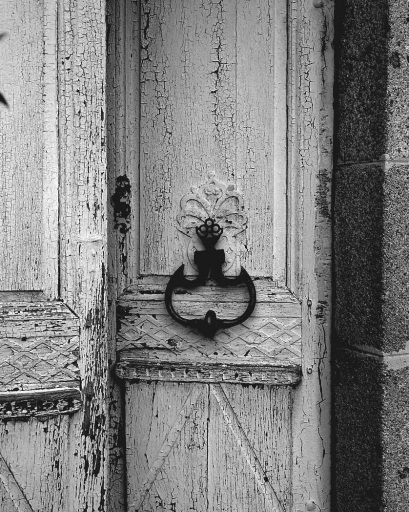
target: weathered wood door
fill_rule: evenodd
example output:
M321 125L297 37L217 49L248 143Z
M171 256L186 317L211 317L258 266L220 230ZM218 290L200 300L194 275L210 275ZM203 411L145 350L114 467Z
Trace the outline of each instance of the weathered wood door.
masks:
M1 88L11 108L1 110L0 297L0 509L6 511L65 512L119 510L155 510L181 511L314 510L329 511L329 381L330 220L332 28L331 5L314 1L180 0L50 0L7 1L3 10L0 31L9 33L0 43ZM164 291L170 276L182 264L193 274L193 252L201 249L193 229L205 214L224 226L225 272L233 276L242 265L251 274L257 290L257 306L248 321L208 338L171 320L164 307ZM247 297L240 288L224 289L210 283L206 288L173 295L176 308L185 316L201 317L212 307L221 318L235 317L245 308ZM125 422L126 468L121 470L121 422ZM126 501L118 492L126 480ZM110 387L110 376L120 384Z
M116 233L116 256L119 284L116 376L124 382L124 416L126 435L126 478L128 511L280 511L329 510L329 291L331 128L331 20L329 7L315 2L224 0L144 0L111 6L109 21L111 84L109 88L112 204ZM167 281L182 263L187 274L195 275L194 251L203 249L194 230L209 217L225 229L218 246L226 251L225 274L234 276L242 265L254 279L258 301L253 315L241 325L218 331L212 339L173 320L165 310L164 293ZM248 298L242 289L217 287L214 283L198 290L181 290L173 295L175 307L184 318L203 317L210 308L223 318L235 318L245 309Z
M8 102L8 109L1 104L0 115L0 462L0 511L5 512L70 512L106 510L107 425L106 400L108 366L106 344L106 280L107 254L105 126L105 5L99 1L31 0L10 0L2 3L0 33L7 34L0 42L1 91Z

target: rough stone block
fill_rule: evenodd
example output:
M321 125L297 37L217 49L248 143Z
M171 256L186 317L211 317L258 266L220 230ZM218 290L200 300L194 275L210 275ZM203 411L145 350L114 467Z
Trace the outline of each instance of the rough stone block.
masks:
M370 165L363 167L341 167L336 169L335 176L334 225L335 285L335 325L338 336L345 344L366 345L381 349L382 344L382 324L381 320L382 304L382 282L383 194L383 186L384 174L382 166Z
M334 465L335 469L334 494L334 505L336 511L352 510L356 512L407 512L409 500L409 413L409 368L394 370L388 369L381 359L371 355L357 354L347 350L335 351L335 366L333 378L334 396Z
M383 394L382 365L378 359L357 355L348 351L338 351L334 354L336 363L333 377L334 399L334 475L334 505L337 512L349 510L356 512L380 512L384 510L382 503L383 490L382 477L382 466L383 462L381 445L382 433L382 400Z
M409 322L409 221L409 165L369 165L363 166L343 166L336 169L336 185L334 207L334 241L336 286L335 323L338 338L348 345L368 346L388 352L405 350L408 342Z
M409 13L407 0L395 0L389 3L388 65L387 104L387 148L386 152L392 158L400 159L409 157L409 89L408 85L409 81Z
M389 26L388 21L388 2L384 0L347 0L336 3L335 19L336 23L336 87L335 92L336 128L335 151L336 159L341 162L377 161L379 157L387 152L387 123L388 45Z

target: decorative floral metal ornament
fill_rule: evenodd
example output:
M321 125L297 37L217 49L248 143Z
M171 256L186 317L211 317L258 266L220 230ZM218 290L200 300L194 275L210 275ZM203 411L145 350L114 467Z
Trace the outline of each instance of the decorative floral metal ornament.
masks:
M226 184L216 179L212 171L207 182L197 187L192 187L191 192L182 197L180 205L181 209L177 218L178 230L189 237L190 241L187 251L188 261L193 268L197 269L194 259L194 253L203 246L195 229L203 224L206 219L211 219L222 228L223 232L218 245L225 253L225 261L223 265L223 272L227 275L235 275L240 271L240 267L236 265L238 258L237 249L238 245L236 237L246 229L248 217L244 210L243 197L233 184Z
M236 260L236 253L230 244L230 255L231 259L226 262L226 254L224 249L214 248L224 234L226 242L245 229L247 222L241 195L236 191L234 186L228 186L215 180L212 174L207 183L199 187L192 187L192 193L183 197L181 201L182 212L178 217L179 229L192 238L196 235L198 241L204 246L204 250L194 250L193 257L193 265L198 271L198 275L193 279L187 279L184 274L185 265L182 264L170 279L165 292L165 304L168 312L172 318L183 325L194 327L198 329L207 336L213 337L218 329L235 326L245 321L253 312L256 302L256 293L254 285L247 271L242 266L239 274L234 277L226 277L223 272L230 268ZM222 286L234 286L245 284L249 293L248 305L244 313L235 319L218 319L214 311L209 310L203 319L186 319L176 312L172 302L173 291L177 288L193 288L201 285L205 285L208 278L212 279ZM191 244L196 249L197 243Z

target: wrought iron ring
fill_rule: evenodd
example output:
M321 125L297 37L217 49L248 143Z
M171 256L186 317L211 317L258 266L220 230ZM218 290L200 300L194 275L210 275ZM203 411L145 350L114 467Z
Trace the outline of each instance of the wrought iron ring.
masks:
M224 230L212 219L206 219L204 223L195 230L205 246L205 251L195 251L194 260L198 267L199 273L195 279L187 279L184 275L184 265L180 266L170 279L165 290L165 305L170 316L176 321L183 325L197 329L209 337L213 337L218 329L232 327L242 323L250 317L256 305L256 292L253 281L243 266L239 275L232 278L223 275L222 266L225 260L224 251L214 248ZM222 286L233 286L245 284L249 293L249 300L246 309L242 315L235 319L219 319L213 310L209 310L203 319L186 319L176 312L172 302L173 292L177 287L190 289L205 284L209 276Z

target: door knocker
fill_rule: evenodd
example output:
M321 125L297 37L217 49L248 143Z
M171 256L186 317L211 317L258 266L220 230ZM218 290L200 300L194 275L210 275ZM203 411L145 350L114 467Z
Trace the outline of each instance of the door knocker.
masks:
M215 247L223 232L223 228L212 218L207 218L202 225L196 227L196 233L206 250L194 252L194 262L198 269L198 276L193 279L189 279L184 276L184 265L182 264L169 280L165 293L165 304L168 312L172 318L183 325L196 328L208 337L213 337L218 329L232 327L241 323L250 317L255 307L256 301L256 291L253 282L246 270L242 267L239 275L235 277L226 277L223 273L222 266L225 262L225 253L223 249L216 249ZM190 289L199 286L204 285L209 278L214 280L221 286L235 286L241 284L245 284L249 293L249 299L247 307L243 314L235 319L219 319L213 310L208 311L203 319L186 319L177 313L172 302L173 293L176 288L181 287Z

